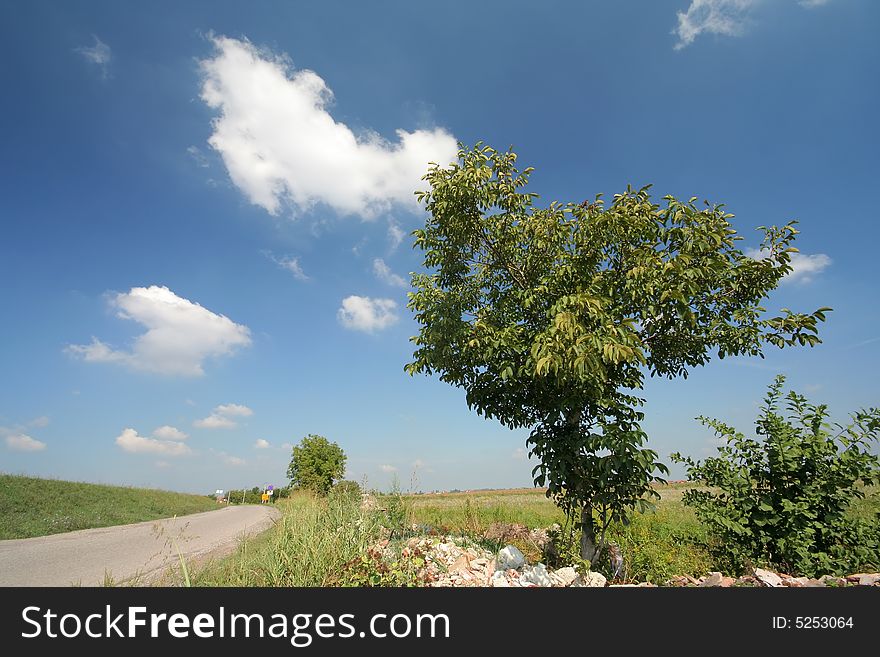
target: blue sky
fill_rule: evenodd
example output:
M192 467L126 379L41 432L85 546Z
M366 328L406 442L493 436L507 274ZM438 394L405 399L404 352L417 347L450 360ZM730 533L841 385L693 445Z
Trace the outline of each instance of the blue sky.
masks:
M348 476L385 489L396 475L405 490L530 486L524 431L511 432L468 411L462 392L431 378L405 375L416 325L405 307L409 273L422 267L409 235L425 218L412 199L430 160L451 159L457 142L513 146L542 200L576 201L652 182L655 193L725 203L748 247L758 247L756 226L800 220L796 271L772 296L768 309L833 307L817 349L768 350L768 358L715 361L684 380L648 382L645 428L664 461L675 450L701 457L710 454L712 436L692 418L705 413L749 430L764 391L776 373L843 419L854 409L878 404L880 351L876 245L880 89L876 82L880 5L870 0L666 0L662 1L425 3L190 2L186 4L18 2L0 5L3 146L0 177L0 471L203 492L245 485L284 484L290 446L312 432L338 442L348 454Z

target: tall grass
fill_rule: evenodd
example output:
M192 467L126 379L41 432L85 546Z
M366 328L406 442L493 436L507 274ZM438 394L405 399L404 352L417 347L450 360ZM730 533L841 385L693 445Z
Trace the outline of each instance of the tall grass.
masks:
M282 516L273 529L256 539L243 543L236 554L223 562L208 567L191 577L195 586L296 587L323 586L331 584L346 564L366 553L369 546L377 540L380 532L380 518L378 514L362 511L359 507L360 497L349 494L332 494L323 500L303 493L277 503Z

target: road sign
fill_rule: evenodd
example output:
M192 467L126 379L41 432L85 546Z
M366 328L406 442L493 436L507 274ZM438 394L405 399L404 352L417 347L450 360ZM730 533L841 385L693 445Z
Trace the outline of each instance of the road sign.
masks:
M268 496L272 496L274 492L274 490L270 487L266 492Z
M217 489L214 494L219 496L224 494L224 490L222 489Z
M261 497L261 501L264 502L264 503L269 501L269 494L265 493L263 493Z
M269 490L271 495L271 491L275 490L273 485L268 485L267 488L268 492Z

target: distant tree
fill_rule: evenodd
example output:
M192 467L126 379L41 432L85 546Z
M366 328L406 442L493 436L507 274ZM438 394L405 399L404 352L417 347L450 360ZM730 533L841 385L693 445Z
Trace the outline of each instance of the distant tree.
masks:
M320 495L327 495L336 480L342 479L345 471L346 456L337 443L328 441L324 436L309 434L297 445L292 448L292 455L287 474L293 487L310 490Z
M761 303L791 269L795 223L763 229L762 259L749 257L734 245L739 238L722 206L696 207L696 197L685 203L667 195L662 206L652 202L648 187L617 194L607 207L599 195L592 201L534 207L535 193L523 192L532 169L517 170L515 154L480 145L458 152L458 162L446 167L432 165L425 178L431 190L416 193L428 212L425 228L414 232L416 247L423 250L426 273L413 274L409 305L421 327L408 373L437 373L441 380L464 389L469 407L512 428L531 427L530 453L539 459L533 478L571 515L580 515L582 558L592 561L603 546L605 529L656 494L650 485L668 471L644 445L642 399L633 393L641 389L646 375L676 378L717 356L763 356L764 345L818 344L817 327L827 307L806 315L783 309L781 316L767 317Z

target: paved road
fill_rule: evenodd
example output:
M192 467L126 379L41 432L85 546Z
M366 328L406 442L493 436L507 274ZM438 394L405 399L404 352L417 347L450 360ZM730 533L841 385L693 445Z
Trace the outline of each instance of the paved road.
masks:
M271 526L279 511L272 506L242 505L170 519L78 531L42 537L0 541L0 586L65 586L76 584L91 586L103 584L107 573L117 585L127 580L146 581L166 571L169 566L179 563L177 545L187 561L233 550L241 536L255 534Z

